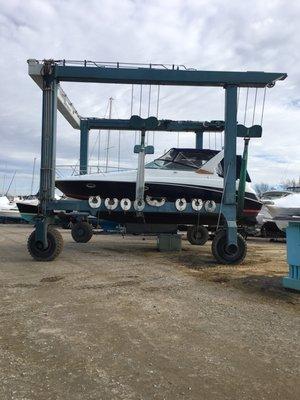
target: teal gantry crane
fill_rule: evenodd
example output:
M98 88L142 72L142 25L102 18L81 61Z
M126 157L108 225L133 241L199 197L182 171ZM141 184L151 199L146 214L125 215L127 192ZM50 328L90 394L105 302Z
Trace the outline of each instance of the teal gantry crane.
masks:
M273 87L278 80L284 80L288 74L282 73L251 72L207 71L188 69L183 66L152 64L105 63L101 62L86 61L46 60L41 61L28 59L29 74L41 88L43 95L41 161L39 201L40 199L39 212L36 220L35 229L29 237L28 248L32 256L38 260L52 260L60 253L62 246L62 239L59 232L49 227L53 218L53 210L80 210L92 214L96 211L89 207L87 201L55 201L56 129L57 108L73 127L81 130L80 167L81 174L87 172L88 132L93 127L103 127L104 123L81 118L71 102L60 86L60 82L81 82L154 85L223 87L225 92L225 109L223 126L211 130L224 130L224 183L222 204L218 204L214 212L222 215L227 228L215 236L213 247L213 252L218 261L226 263L236 263L245 258L246 246L237 233L236 159L236 140L237 136L256 137L261 136L261 130L256 127L246 128L237 124L237 88L258 88ZM104 120L108 130L117 125L117 129L139 129L142 133L148 130L158 130L163 122L151 117L146 120ZM169 127L173 124L175 131L192 131L197 132L196 146L201 147L203 130L205 123L188 121L171 121ZM142 141L135 151L142 157L148 150ZM174 213L174 205L167 203L161 207L166 212ZM143 213L149 212L152 207L148 205L143 209ZM179 125L185 123L189 129L179 129ZM185 212L191 212L190 205ZM140 129L136 127L136 123L140 124Z

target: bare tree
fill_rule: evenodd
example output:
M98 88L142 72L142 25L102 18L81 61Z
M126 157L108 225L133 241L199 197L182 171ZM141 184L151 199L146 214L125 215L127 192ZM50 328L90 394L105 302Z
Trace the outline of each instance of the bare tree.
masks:
M254 187L254 188L256 192L259 196L263 194L265 192L271 190L271 186L269 184L265 183L262 182L262 183L255 184Z
M300 175L298 179L293 178L291 179L287 179L281 182L281 184L285 189L290 188L300 187Z

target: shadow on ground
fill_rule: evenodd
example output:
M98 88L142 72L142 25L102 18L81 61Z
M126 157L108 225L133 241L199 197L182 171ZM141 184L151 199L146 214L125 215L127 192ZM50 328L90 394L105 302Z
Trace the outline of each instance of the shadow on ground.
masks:
M274 300L275 299L296 306L300 306L300 295L298 292L286 289L282 285L282 278L288 274L288 267L284 260L281 261L274 265L274 258L272 258L254 251L250 261L246 261L239 265L220 265L212 259L211 254L201 253L201 256L193 253L187 254L181 254L178 258L178 262L183 266L188 269L192 275L203 281L207 281L233 288Z

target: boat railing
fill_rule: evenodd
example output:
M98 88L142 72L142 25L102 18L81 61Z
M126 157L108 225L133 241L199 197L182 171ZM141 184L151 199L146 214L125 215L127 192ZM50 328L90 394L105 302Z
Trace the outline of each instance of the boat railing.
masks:
M88 167L87 174L100 174L108 172L125 171L136 170L136 168L131 168L123 166L119 166L111 165L108 166L104 165L100 165L96 164L98 165L89 165ZM58 178L62 178L66 176L75 176L80 175L80 168L78 164L62 164L56 166L56 177Z
M196 71L196 68L189 68L182 64L148 63L139 63L117 62L103 61L81 60L69 60L63 59L61 60L50 60L55 64L59 66L74 66L104 68L113 68L120 69L118 68L135 69L143 68L152 69L178 70ZM39 63L43 63L47 60L29 60L27 61Z

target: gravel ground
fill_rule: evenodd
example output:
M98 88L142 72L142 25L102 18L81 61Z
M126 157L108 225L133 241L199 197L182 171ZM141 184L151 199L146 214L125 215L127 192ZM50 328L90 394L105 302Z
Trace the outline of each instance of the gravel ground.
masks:
M0 230L0 370L1 374L0 399L32 400L145 399L178 399L229 400L258 399L287 400L300 398L299 325L300 294L282 289L280 280L287 272L284 244L254 239L248 241L248 255L246 261L239 267L226 267L215 264L210 251L210 243L201 248L184 241L182 253L158 253L154 238L110 236L94 236L88 244L73 243L69 231L62 231L66 245L60 258L50 263L35 263L27 253L25 243L32 227L1 225Z

